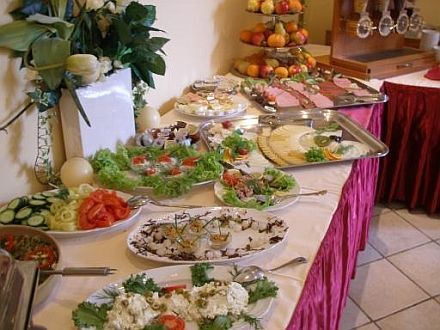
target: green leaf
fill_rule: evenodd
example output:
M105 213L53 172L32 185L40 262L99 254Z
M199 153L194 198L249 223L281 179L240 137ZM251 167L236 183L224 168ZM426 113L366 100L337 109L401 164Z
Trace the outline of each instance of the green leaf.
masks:
M107 312L111 309L111 305L103 304L99 306L88 302L84 302L79 304L76 309L72 313L72 318L76 327L81 328L85 328L96 327L97 330L102 329L106 321L107 317Z
M133 64L130 65L134 75L139 79L145 82L149 87L154 88L155 88L154 80L153 79L152 74L148 69L148 67L143 63L138 63L140 62ZM136 81L136 79L133 80Z
M190 267L191 273L191 277L193 286L197 286L199 287L204 285L205 284L213 281L213 279L208 276L208 271L213 269L214 268L211 264L207 263L199 263Z
M64 81L67 88L71 94L72 97L82 117L88 126L91 127L91 125L87 115L80 101L76 90L76 86L72 77L71 78L68 74L64 74Z
M150 51L155 52L161 49L170 39L159 37L152 37L146 42L146 46Z
M66 60L70 55L70 42L59 38L41 38L32 43L32 53L36 68L49 88L54 90L61 84L65 70L65 64Z
M274 282L270 281L266 278L263 279L258 281L256 286L255 289L249 291L249 304L251 304L257 302L258 300L270 297L276 297L277 295L278 288Z
M68 0L50 0L50 3L55 15L60 18L64 18L65 16L68 3Z
M126 292L135 293L141 294L142 295L146 293L147 292L158 292L162 289L154 282L154 280L150 278L147 279L144 275L138 275L140 274L136 275L131 275L129 279L127 280L122 284Z
M143 5L137 2L132 1L126 8L124 20L128 22L136 21L139 22L146 26L150 27L154 23L156 19L156 7L152 5Z
M148 54L148 57L146 57L146 63L149 70L154 73L159 75L163 75L165 74L166 66L164 59L158 54Z
M74 24L68 22L62 19L57 17L53 17L39 14L34 14L36 15L29 16L26 20L30 22L34 22L46 25L50 25L54 27L58 33L59 37L63 39L69 39L73 32L75 27Z
M15 51L26 52L34 41L52 30L49 27L35 23L31 22L23 21L15 21L10 23L0 26L0 47L8 48Z
M208 319L203 319L201 323L199 323L199 329L202 330L226 330L231 328L233 323L231 319L228 315L217 315L214 320Z
M130 30L128 26L123 20L119 19L113 19L112 22L120 41L122 44L126 44L130 43L132 39L131 37Z

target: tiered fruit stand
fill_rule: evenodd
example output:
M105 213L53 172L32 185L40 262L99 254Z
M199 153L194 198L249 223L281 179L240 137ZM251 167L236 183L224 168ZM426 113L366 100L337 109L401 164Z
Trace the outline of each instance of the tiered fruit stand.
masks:
M316 60L303 47L308 38L308 31L303 27L303 9L304 5L298 0L268 0L262 1L248 0L247 11L254 14L263 15L271 19L265 23L259 22L251 29L240 31L240 42L260 48L259 52L235 61L232 72L236 75L257 78L266 78L274 74L279 78L284 78L291 77L302 72L307 72L316 66ZM297 19L288 19L293 16L300 17Z

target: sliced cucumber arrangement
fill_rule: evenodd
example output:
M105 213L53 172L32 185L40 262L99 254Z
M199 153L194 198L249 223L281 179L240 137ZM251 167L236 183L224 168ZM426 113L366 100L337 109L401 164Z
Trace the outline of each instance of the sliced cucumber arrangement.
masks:
M16 224L36 227L43 230L49 230L48 226L49 220L52 215L50 208L52 204L63 201L62 195L57 192L50 191L35 194L31 196L25 196L13 199L6 205L0 208L0 225Z

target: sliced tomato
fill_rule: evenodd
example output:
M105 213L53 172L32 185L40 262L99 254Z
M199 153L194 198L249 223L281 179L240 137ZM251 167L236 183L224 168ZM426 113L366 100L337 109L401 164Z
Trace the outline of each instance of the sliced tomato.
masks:
M235 174L227 172L226 171L223 175L223 180L226 185L230 186L234 186L240 181L238 176Z
M105 205L101 203L96 203L87 213L87 215L89 219L92 219L98 216L98 215L105 207Z
M56 254L52 248L48 246L41 246L32 250L27 252L24 258L24 260L32 261L36 261L38 263L38 267L41 269L47 269L51 268L56 261Z
M222 123L222 127L226 129L228 129L232 127L233 125L234 124L230 121L225 121L223 122Z
M169 174L175 176L173 175L178 175L182 173L180 169L177 167L173 167L175 168L171 168L169 172Z
M126 208L116 208L114 211L115 218L118 220L124 219L128 217L130 213L130 211L128 207Z
M185 328L185 321L182 319L174 315L170 314L163 314L158 317L158 319L159 323L163 324L168 330L184 330Z
M198 157L191 157L187 158L182 161L182 165L192 167L194 167L198 164L196 164L199 159Z
M249 150L245 148L238 148L237 152L241 155L243 156L248 154L249 152Z
M147 161L147 157L144 155L137 155L139 156L134 156L131 161L132 161L133 166L134 165L139 165L143 164Z
M165 163L169 163L173 160L172 159L169 155L161 155L158 159L159 162Z
M157 172L158 171L154 168L147 168L144 172L145 175L150 176L155 175Z
M164 291L168 293L170 293L178 289L186 289L187 286L185 284L181 284L181 285L168 286L163 288Z

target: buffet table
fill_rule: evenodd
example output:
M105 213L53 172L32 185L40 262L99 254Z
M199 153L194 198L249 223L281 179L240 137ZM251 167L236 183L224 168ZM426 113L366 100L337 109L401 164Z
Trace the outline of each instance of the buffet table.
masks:
M326 189L328 193L324 196L314 196L302 197L293 205L274 213L286 220L290 228L286 243L278 247L262 257L248 260L245 264L256 264L268 267L276 266L296 256L304 256L310 261L306 264L284 267L276 272L291 275L294 279L274 275L270 278L277 283L280 289L273 305L262 321L265 329L314 329L321 328L337 330L341 313L344 307L349 283L356 265L356 257L359 250L364 248L373 206L374 192L378 161L373 159L295 169L288 171L295 176L303 192ZM126 242L128 233L148 218L159 216L168 210L151 206L145 206L136 225L123 232L90 237L60 240L62 266L107 266L119 269L116 274L102 278L86 277L82 278L68 277L59 280L59 284L46 304L38 308L34 314L34 323L45 326L49 329L64 329L73 328L71 317L72 310L92 293L109 283L125 278L130 274L165 265L142 260L132 255L127 249ZM373 106L344 111L375 133L379 134L380 107ZM221 205L214 197L212 184L196 188L188 194L174 201L202 205ZM202 122L171 111L162 118L162 126L180 120L196 123ZM246 114L261 114L258 110L249 107Z

